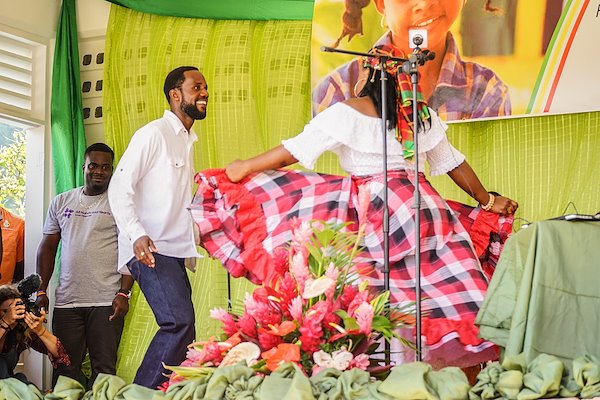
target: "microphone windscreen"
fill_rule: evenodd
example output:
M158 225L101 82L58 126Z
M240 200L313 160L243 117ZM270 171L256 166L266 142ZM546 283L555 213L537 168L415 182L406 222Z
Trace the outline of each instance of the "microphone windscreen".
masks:
M31 274L25 278L17 284L17 289L21 294L23 296L28 297L38 290L41 285L41 277L37 274Z

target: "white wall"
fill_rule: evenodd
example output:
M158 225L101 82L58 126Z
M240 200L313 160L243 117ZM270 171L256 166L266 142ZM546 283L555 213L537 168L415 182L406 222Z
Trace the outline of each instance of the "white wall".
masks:
M0 15L0 24L9 26L20 30L51 39L55 37L56 28L60 7L63 1L59 0L20 0L16 2L13 0L0 0L0 8L2 12ZM77 19L79 35L84 37L104 35L109 14L110 7L110 3L104 0L77 0Z

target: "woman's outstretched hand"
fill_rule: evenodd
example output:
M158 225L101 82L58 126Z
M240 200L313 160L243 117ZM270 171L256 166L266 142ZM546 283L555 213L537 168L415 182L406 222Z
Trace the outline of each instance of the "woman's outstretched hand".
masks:
M246 161L237 159L239 160L235 160L226 166L225 172L230 181L236 183L240 181L248 175L246 168Z
M518 203L511 199L503 196L497 195L495 199L494 203L490 211L491 212L503 215L510 215L515 213L518 208Z

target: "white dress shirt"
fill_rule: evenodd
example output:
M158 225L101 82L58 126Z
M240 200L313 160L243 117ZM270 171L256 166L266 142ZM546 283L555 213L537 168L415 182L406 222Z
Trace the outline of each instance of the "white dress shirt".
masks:
M158 252L163 255L181 258L200 257L195 246L191 217L188 208L192 198L193 166L193 143L197 140L197 136L193 130L187 131L178 117L167 109L162 118L153 121L138 130L133 136L112 177L108 191L110 205L119 230L118 242L119 250L118 269L120 273L130 274L126 265L133 257L133 243L139 238L147 234L154 243Z

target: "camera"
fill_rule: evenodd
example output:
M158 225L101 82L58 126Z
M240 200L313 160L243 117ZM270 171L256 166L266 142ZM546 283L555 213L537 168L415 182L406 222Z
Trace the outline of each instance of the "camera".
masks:
M25 278L17 284L17 289L20 294L20 300L15 304L25 306L26 311L30 312L37 316L41 316L40 309L37 305L34 300L31 300L31 298L39 289L41 285L41 277L36 274L32 274Z

